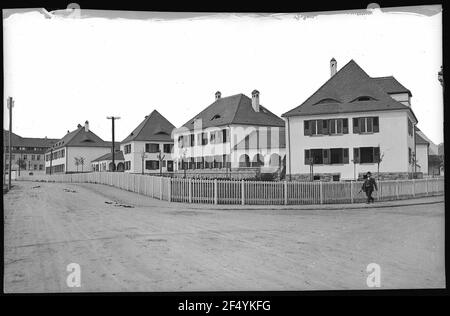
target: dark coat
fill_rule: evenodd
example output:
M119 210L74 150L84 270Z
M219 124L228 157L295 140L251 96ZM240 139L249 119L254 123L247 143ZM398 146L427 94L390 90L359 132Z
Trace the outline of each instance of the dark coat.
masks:
M365 192L368 190L372 190L373 191L374 187L377 191L378 190L376 182L374 178L369 178L371 179L366 179L363 184L361 190Z

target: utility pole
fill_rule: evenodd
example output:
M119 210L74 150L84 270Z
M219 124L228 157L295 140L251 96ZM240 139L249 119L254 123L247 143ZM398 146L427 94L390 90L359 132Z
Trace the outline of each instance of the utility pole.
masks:
M112 123L112 155L113 173L116 169L115 164L115 128L115 123L114 125L115 120L120 119L120 117L108 116L107 119L111 119Z
M7 106L9 110L9 165L8 169L9 174L8 189L9 191L11 188L11 167L12 159L11 154L12 150L12 142L11 144L12 136L12 109L14 105L14 101L12 97L9 97L8 99Z

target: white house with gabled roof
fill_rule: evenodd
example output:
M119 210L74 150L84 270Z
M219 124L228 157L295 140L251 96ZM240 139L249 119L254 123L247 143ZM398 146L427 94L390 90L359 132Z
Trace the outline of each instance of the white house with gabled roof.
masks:
M353 59L337 72L337 63L333 58L330 63L331 77L318 90L299 106L283 114L286 124L286 144L288 157L286 171L290 178L307 180L312 178L316 180L349 180L359 178L369 171L376 174L379 166L381 178L406 178L414 171L413 160L415 148L415 127L417 120L411 107L411 92L391 76L371 78Z
M233 172L241 177L252 168L260 172L272 172L281 171L285 155L284 140L284 121L279 117L260 104L260 93L254 89L251 99L242 93L226 97L222 97L219 91L215 93L215 101L176 130L174 134L175 147L174 154L177 171L189 170L192 175L209 175L213 177L225 176Z
M145 116L145 118L121 143L120 147L123 154L125 172L135 173L156 174L162 172L174 172L174 165L172 157L173 145L172 132L176 127L157 111L155 110L149 115Z
M71 132L69 130L64 137L56 141L52 146L47 149L45 157L46 174L62 173L85 172L93 171L91 163L94 159L111 151L111 143L105 141L90 130L88 121L86 121L84 126L78 124L77 129ZM81 157L83 163L79 163Z

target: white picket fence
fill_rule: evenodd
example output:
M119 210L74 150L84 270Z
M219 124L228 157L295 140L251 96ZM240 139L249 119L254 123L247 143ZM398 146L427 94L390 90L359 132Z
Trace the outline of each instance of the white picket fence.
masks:
M94 173L61 174L34 176L19 176L18 181L34 181L76 183L94 183L107 185L144 195L157 199L173 202L216 204L267 205L331 204L346 203L358 203L366 200L365 194L360 191L363 182L309 182L287 181L257 181L235 180L189 179L162 177L136 174L112 172L92 172ZM438 195L444 194L444 177L408 180L378 181L378 191L374 191L373 195L376 200L383 201L404 199Z

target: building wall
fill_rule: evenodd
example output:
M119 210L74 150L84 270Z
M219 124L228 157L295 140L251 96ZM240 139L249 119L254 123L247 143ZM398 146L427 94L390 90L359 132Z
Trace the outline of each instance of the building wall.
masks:
M36 172L45 170L45 157L43 153L25 153L25 154L18 152L12 152L11 170L19 170L19 159L24 158L26 154L26 160L23 160L26 162L25 166L22 166L21 170L23 171ZM4 153L5 167L7 171L9 167L9 153ZM33 157L34 155L34 159L32 159Z
M68 147L66 151L67 161L66 172L77 172L77 168L75 164L75 157L85 157L85 162L83 168L83 172L92 171L92 160L93 160L112 151L110 147ZM82 171L82 167L78 165L78 171L80 172Z
M365 112L346 114L338 114L318 116L293 117L289 117L290 132L286 126L286 142L287 146L286 151L288 156L286 160L287 165L286 174L308 174L310 171L310 166L305 164L305 160L304 153L305 149L349 148L349 164L314 165L314 173L322 173L333 174L340 173L341 179L354 179L354 174L364 173L368 171L377 172L377 163L352 164L354 147L376 147L380 146L380 154L384 155L383 160L380 165L380 172L408 172L410 168L408 161L408 146L414 137L409 137L407 121L408 114L404 111L378 111L376 112ZM314 119L331 119L333 118L348 118L349 132L348 134L328 136L304 136L304 121ZM353 134L353 129L352 118L361 116L379 116L379 132L370 134ZM290 140L291 144L289 150L289 131L291 135Z
M428 168L429 170L428 163L428 145L426 144L417 144L416 147L416 154L417 164L421 167L416 170L425 173L423 174L428 174Z
M171 142L165 142L143 141L132 141L132 142L121 144L120 148L124 155L124 162L130 162L130 169L124 172L137 173L142 173L142 160L141 156L143 151L145 151L145 144L150 143L159 144L161 150L163 150L163 144L174 144ZM158 153L150 153L146 152L145 154L146 156L144 160L144 173L152 174L153 173L159 173L160 169L155 170L151 170L145 169L145 161L150 160L158 160ZM164 159L166 162L166 167L162 167L162 172L167 172L167 161L172 161L172 153L166 153L162 152L162 155L165 156ZM125 145L129 145L127 144L131 144L131 152L127 154L125 152ZM174 163L174 171L175 169L175 161Z
M257 129L266 128L252 125L240 125L236 124L228 127L216 127L208 128L194 132L195 136L195 146L190 147L180 148L178 144L178 137L181 135L189 135L194 131L187 131L174 133L175 144L174 149L174 155L176 162L184 158L189 159L192 157L198 157L230 155L231 164L231 168L239 168L239 157L246 152L241 149L235 149L236 145L243 141L245 137L249 135ZM265 156L269 153L278 153L282 156L286 153L284 148L280 149L279 147L267 149L266 147L257 149L256 143L252 147L252 138L250 141L250 147L255 148L247 150L251 160L257 152ZM209 133L223 129L229 129L230 137L230 141L225 143L211 144L210 141ZM197 135L203 132L208 133L208 143L207 145L197 145ZM272 135L279 135L274 131L279 131L277 127L266 127L272 129ZM277 136L272 136L272 145L276 141L278 142ZM178 167L178 163L176 163L177 169Z

